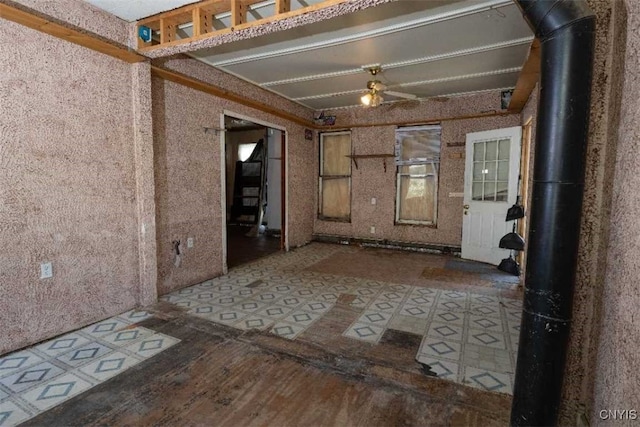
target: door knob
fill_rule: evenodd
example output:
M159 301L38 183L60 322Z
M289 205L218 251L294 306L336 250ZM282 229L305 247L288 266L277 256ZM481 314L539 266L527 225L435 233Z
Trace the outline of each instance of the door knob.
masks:
M463 205L464 210L465 209L469 209L470 206L468 204L464 204L466 205Z

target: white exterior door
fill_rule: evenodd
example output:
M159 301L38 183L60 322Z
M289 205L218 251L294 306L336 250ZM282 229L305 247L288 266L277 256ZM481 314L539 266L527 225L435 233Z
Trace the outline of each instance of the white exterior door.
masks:
M500 239L507 233L512 231L513 221L505 222L507 210L516 202L518 187L521 136L521 126L466 134L466 150L462 239L461 254L462 258L498 265L503 258L509 257L509 251L498 247Z

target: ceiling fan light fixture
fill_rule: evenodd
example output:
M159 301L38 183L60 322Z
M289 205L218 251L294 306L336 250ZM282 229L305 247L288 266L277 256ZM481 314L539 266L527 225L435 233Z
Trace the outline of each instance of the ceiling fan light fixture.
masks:
M366 107L376 107L380 105L383 101L384 100L376 91L372 91L367 93L360 98L361 103Z
M361 102L364 106L370 106L373 100L374 96L371 93L367 93L360 98Z
M372 107L376 107L380 105L383 101L384 100L381 96L376 93L375 92L372 96L371 105Z

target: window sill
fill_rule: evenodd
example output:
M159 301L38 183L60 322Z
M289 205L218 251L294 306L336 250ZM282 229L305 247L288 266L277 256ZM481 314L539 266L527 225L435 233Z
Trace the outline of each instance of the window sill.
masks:
M428 228L437 229L437 224L429 223L408 222L401 222L395 221L393 226L408 226L424 228Z
M344 223L351 223L351 218L336 218L319 216L316 218L321 221L333 222Z

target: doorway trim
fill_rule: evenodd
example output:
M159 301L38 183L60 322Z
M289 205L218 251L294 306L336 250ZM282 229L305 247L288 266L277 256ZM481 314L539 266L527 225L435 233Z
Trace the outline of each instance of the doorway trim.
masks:
M285 127L249 116L230 110L224 109L220 116L220 156L221 210L222 250L222 266L223 274L227 274L228 270L227 259L227 251L226 194L223 198L223 194L226 190L226 167L225 144L226 140L225 121L225 116L228 116L243 120L249 121L268 128L279 130L283 132L285 139L283 170L285 174L284 185L284 193L282 196L283 205L285 209L284 222L285 229L282 232L284 236L284 248L285 252L289 252L289 159L289 154L288 150L289 144L289 133Z

